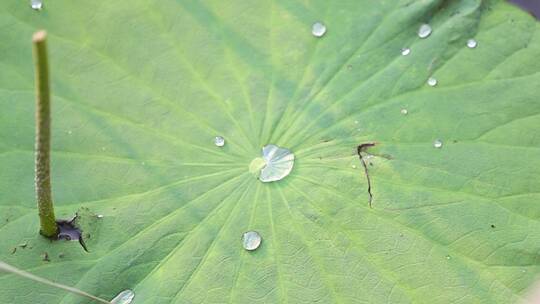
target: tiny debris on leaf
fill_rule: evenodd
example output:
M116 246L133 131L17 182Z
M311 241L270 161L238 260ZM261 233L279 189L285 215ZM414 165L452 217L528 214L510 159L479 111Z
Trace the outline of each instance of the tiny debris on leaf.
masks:
M50 260L49 256L47 252L45 252L41 255L42 261L49 262L50 262Z

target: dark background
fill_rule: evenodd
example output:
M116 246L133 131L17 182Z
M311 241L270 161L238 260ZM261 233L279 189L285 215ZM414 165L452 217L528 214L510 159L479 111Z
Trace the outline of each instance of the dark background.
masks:
M532 14L538 19L540 19L540 0L511 0L509 1L523 8L528 11Z

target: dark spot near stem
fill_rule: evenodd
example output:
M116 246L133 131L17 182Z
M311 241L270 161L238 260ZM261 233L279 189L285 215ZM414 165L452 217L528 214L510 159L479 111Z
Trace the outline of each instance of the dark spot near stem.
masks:
M372 207L372 203L373 197L370 178L367 165L362 155L364 153L366 153L366 150L371 147L375 146L375 142L370 142L368 143L364 143L357 146L357 153L361 163L364 169L364 172L367 180L368 186L367 190L369 197L369 205L371 209Z
M497 227L493 224L491 224L491 228L495 228Z
M61 220L57 221L58 229L59 227L59 232L57 238L59 240L74 241L78 241L82 248L88 253L88 250L83 238L81 230L74 224L75 219L76 221L77 215L73 219L69 220Z
M42 261L49 262L50 262L50 260L49 256L47 252L45 252L41 255Z

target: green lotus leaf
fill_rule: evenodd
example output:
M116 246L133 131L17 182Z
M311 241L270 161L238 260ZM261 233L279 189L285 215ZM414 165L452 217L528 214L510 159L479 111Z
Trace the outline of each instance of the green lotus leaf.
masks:
M47 0L38 11L22 0L3 0L0 4L0 260L50 280L71 286L109 300L128 288L135 293L134 303L515 303L524 298L540 271L540 25L533 17L502 0L335 0L200 0ZM67 219L84 209L80 219L88 253L76 242L52 242L40 236L33 181L34 89L31 36L37 29L47 29L53 94L52 186L57 217ZM4 272L0 276L0 303L89 304L85 299ZM294 152L294 165L287 177L263 184L253 172L263 168L261 150L269 144ZM249 231L256 231L263 240L255 251L244 250L242 236ZM422 24L432 27L426 38L418 37ZM223 136L225 145L214 145L215 136ZM369 207L368 179L373 201Z

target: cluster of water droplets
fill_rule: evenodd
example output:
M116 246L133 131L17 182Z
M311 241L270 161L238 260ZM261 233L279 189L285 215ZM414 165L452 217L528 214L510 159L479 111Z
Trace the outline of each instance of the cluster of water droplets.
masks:
M417 31L417 36L421 39L425 39L429 37L433 32L433 28L429 24L425 23L421 24ZM438 80L434 76L430 76L426 81L426 84L431 87L434 87L438 85ZM478 42L472 38L466 41L466 46L470 49L474 49L478 46ZM401 56L407 56L411 54L411 47L405 47L400 50ZM433 143L433 147L438 148L436 149L442 148L443 144L440 139L436 139ZM400 110L401 115L407 115L408 111L405 107Z

